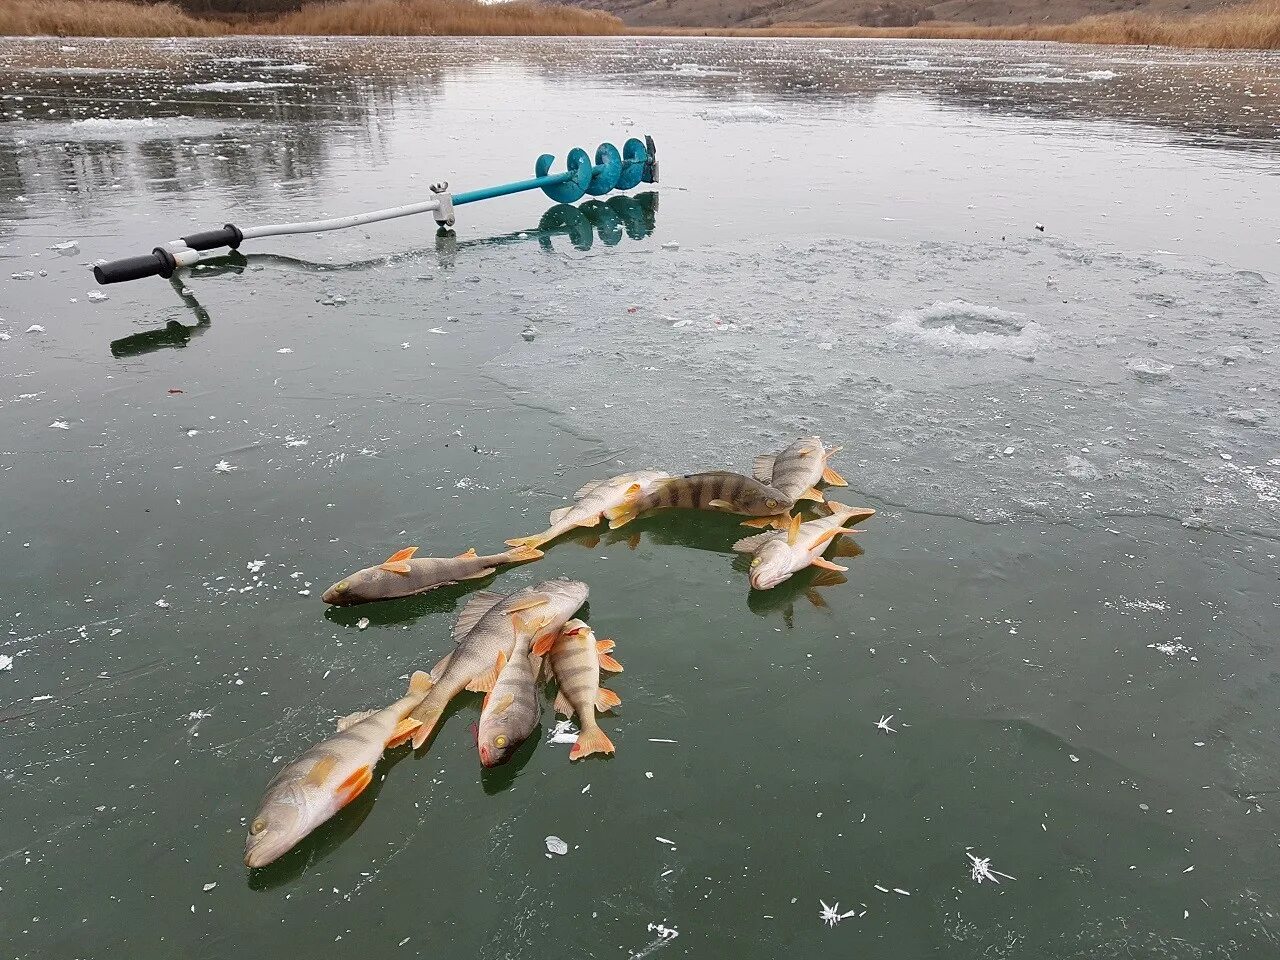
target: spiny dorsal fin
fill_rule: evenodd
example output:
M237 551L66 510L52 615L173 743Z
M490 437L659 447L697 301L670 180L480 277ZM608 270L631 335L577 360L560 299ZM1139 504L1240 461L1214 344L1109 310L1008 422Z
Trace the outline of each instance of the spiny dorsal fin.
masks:
M770 483L772 479L776 460L776 456L772 454L764 454L756 457L753 466L753 477L763 483Z
M766 532L743 538L733 544L732 551L743 553L752 553L766 542L770 540L777 539L783 535L777 531L766 531Z
M563 507L552 511L549 517L550 522L553 524L559 523L570 511L573 507Z
M492 591L480 591L470 597L459 614L453 630L452 636L455 641L460 641L473 629L477 622L495 606L505 599L505 595Z

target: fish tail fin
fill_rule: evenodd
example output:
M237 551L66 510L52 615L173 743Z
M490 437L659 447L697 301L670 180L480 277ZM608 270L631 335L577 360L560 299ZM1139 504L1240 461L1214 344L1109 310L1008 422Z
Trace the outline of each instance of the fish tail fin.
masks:
M614 754L615 750L614 744L601 728L595 726L581 730L577 741L573 746L570 752L571 761L577 760L596 753Z
M431 735L440 718L442 711L437 708L422 716L411 716L407 719L420 721L420 725L412 731L411 738L412 746L415 750L421 747Z
M548 539L545 532L541 534L509 539L505 541L506 545L517 548L537 548ZM529 559L536 559L536 557L532 557ZM538 556L543 555L539 552Z
M513 545L513 548L505 553L505 562L512 563L522 563L536 560L544 556L544 552L536 548L539 544L531 542L525 542ZM538 537L526 538L526 541L538 540Z
M628 502L607 509L604 515L610 522L610 529L616 529L625 525L635 519L637 515L633 502Z

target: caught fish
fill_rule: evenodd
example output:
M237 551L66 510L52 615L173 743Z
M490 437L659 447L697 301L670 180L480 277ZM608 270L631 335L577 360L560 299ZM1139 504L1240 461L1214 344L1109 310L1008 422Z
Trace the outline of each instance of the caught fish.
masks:
M829 516L803 523L795 516L786 531L769 531L742 539L733 545L733 551L752 554L750 577L752 589L767 590L785 581L794 573L811 565L828 571L843 572L848 568L824 559L822 555L835 537L857 531L844 525L871 517L876 511L870 508L853 508L831 501L827 504L834 512Z
M507 762L516 750L532 733L541 718L537 689L537 680L542 658L530 656L531 634L525 633L517 643L509 660L500 651L496 666L497 675L493 687L484 700L477 732L477 747L482 766L489 768Z
M670 477L656 480L649 491L605 512L612 528L619 528L647 511L669 508L707 509L758 517L772 517L787 513L794 505L794 500L783 492L752 478L728 471L713 471L677 477Z
M552 511L549 519L551 526L541 534L508 540L507 545L537 547L576 528L589 528L597 526L605 512L647 492L655 481L671 476L663 471L648 470L629 473L601 481L590 481L574 494L575 504Z
M614 645L613 640L598 640L589 626L579 619L567 621L557 637L545 637L533 646L534 653L545 652L559 688L555 704L555 711L567 717L577 714L580 733L570 752L570 760L576 760L595 753L614 753L614 745L598 724L595 712L608 710L622 703L616 693L599 685L601 669L619 673L623 668L611 655Z
M822 482L838 486L848 486L843 477L828 465L827 460L843 447L825 448L819 437L811 436L798 439L779 453L756 456L753 473L756 479L781 491L795 501L807 499L823 503L825 499L823 493L817 489L817 483ZM768 526L770 521L754 520L743 524L749 526Z
M510 660L517 645L527 635L533 645L544 632L553 638L562 626L587 599L588 586L579 581L556 578L508 595L484 591L472 596L462 610L453 629L453 637L457 644L453 652L447 655L432 670L433 688L412 713L411 718L422 723L413 733L413 748L419 748L430 735L449 701L462 691L489 692L496 682L499 653Z
M384 750L405 742L420 724L407 716L425 699L432 685L430 675L420 671L413 673L406 696L386 708L353 714L338 721L338 734L304 752L300 757L280 770L269 784L248 831L244 863L255 869L275 861L362 793L372 781L373 770Z
M381 564L360 570L342 579L326 590L322 596L324 602L332 605L347 606L414 595L461 581L482 578L494 573L498 565L528 562L542 557L544 553L530 546L518 546L513 550L491 555L478 555L474 548L452 558L414 558L418 547L408 547L396 552Z

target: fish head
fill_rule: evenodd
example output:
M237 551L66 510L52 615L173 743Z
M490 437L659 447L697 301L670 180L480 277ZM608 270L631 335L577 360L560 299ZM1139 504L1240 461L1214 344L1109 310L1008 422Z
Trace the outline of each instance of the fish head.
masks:
M759 482L753 482L733 497L735 508L734 512L758 517L777 516L787 513L794 507L794 499L777 489Z
M340 606L353 605L383 599L388 595L388 589L393 583L392 578L403 579L400 574L391 573L376 567L369 567L351 574L330 586L322 595L323 603Z
M497 700L486 704L479 723L477 734L477 747L482 767L489 768L506 763L514 753L528 738L537 721L536 715L531 726L523 710L510 710L515 699L513 694L507 693ZM536 691L530 690L531 694L536 698ZM521 729L527 725L530 729Z
M750 580L752 588L758 590L767 590L785 581L792 573L792 561L791 550L784 535L766 541L756 550L750 566Z
M295 781L289 781L270 788L250 823L246 840L245 865L250 868L263 867L282 856L298 844L323 819L316 816L303 785Z
M553 605L556 611L561 614L560 623L564 622L586 602L589 591L588 585L581 581L559 578L536 585L533 589L537 592L547 593L551 596Z

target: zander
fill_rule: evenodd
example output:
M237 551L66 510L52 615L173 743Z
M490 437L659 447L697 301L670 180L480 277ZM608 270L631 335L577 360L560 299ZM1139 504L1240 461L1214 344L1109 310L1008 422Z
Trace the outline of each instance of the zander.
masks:
M322 596L324 602L332 605L347 606L414 595L464 580L479 579L494 573L498 565L528 562L543 557L543 552L529 546L519 546L514 549L495 555L478 555L473 548L453 558L413 558L418 547L408 547L396 552L381 564L360 570L342 579L326 590Z
M836 536L857 532L844 526L873 516L876 511L870 508L853 508L831 501L827 504L834 511L830 516L800 524L796 516L786 531L771 531L744 538L733 545L733 550L754 555L751 563L750 578L752 589L765 590L777 586L805 567L814 566L840 573L848 569L823 558L822 554Z
M244 862L250 869L272 863L362 793L372 781L373 770L385 749L399 745L409 738L420 723L408 719L408 714L424 700L432 686L428 673L414 672L406 696L384 709L353 714L339 721L337 735L316 745L279 771L269 784L249 828Z
M573 505L557 509L550 514L550 527L541 534L508 540L507 544L515 547L526 546L535 548L576 528L596 527L607 510L621 505L647 492L655 482L670 477L665 471L647 470L629 473L601 481L591 481L575 492Z
M433 688L412 713L411 718L422 723L413 733L413 747L419 748L430 735L450 700L465 689L475 692L489 692L496 681L499 653L510 660L518 643L527 636L534 646L542 635L556 636L563 625L587 600L588 586L580 581L557 579L543 582L507 596L486 591L473 595L460 614L453 631L457 647L432 669Z

